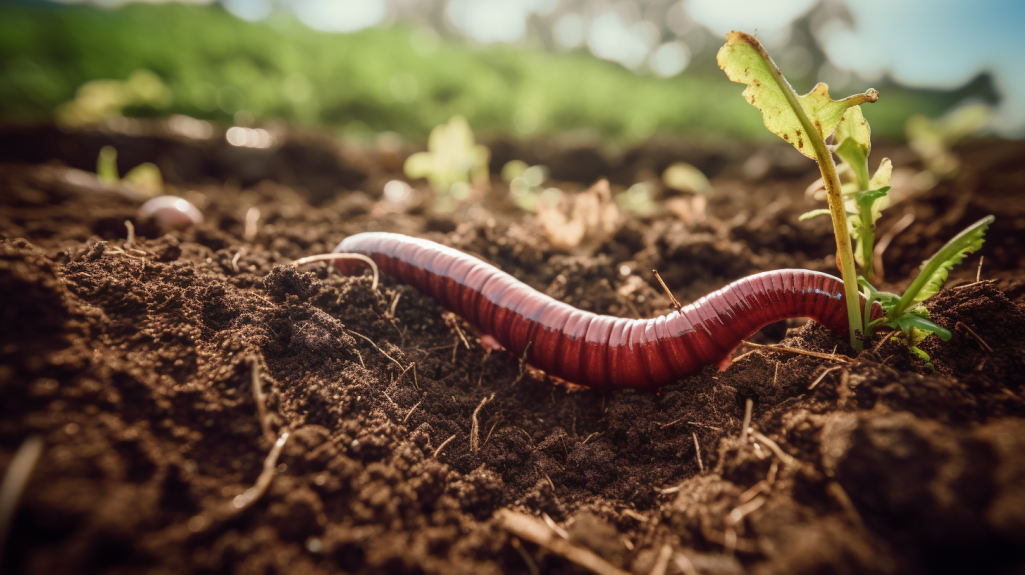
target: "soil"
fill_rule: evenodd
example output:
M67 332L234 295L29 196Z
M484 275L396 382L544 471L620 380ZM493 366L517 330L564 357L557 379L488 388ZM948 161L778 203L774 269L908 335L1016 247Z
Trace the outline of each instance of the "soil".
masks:
M534 217L515 210L500 179L481 200L444 215L416 205L398 208L380 193L385 182L400 177L401 151L351 147L324 150L324 139L291 136L280 153L195 144L168 137L18 128L0 133L0 298L0 468L6 468L27 436L39 435L46 445L16 512L0 567L6 573L607 573L854 573L1025 572L1025 217L1025 143L978 141L958 149L964 165L956 177L895 207L880 222L883 233L908 212L915 220L885 251L887 290L908 284L917 265L959 230L990 212L997 215L983 249L953 271L944 291L927 302L934 320L954 332L952 341L926 340L935 371L897 342L878 336L851 362L744 347L723 373L712 367L657 394L570 389L524 367L508 353L481 348L469 327L417 291L386 276L375 291L369 276L341 277L316 266L290 267L292 259L329 251L346 235L373 229L425 237L478 255L540 290L581 308L612 315L650 317L666 312L669 301L647 272L656 267L684 304L747 274L786 266L836 272L827 220L798 221L799 214L819 206L803 192L817 172L777 147L658 143L612 156L593 149L492 143L497 156L546 161L565 189L582 189L609 173L615 190L678 159L689 160L710 174L714 188L704 217L624 217L614 234L587 254L554 250ZM68 184L64 165L88 169L99 145L115 141L124 156L158 163L172 192L192 200L205 214L204 224L177 232L137 218L138 200ZM791 321L768 327L754 341L853 355L842 339L813 322ZM504 509L526 514L553 544L515 532ZM917 167L907 149L879 145L900 166ZM588 568L566 558L566 546L600 558ZM246 237L246 212L255 206L261 215L254 237ZM135 245L126 246L125 219L134 222ZM753 433L741 433L749 400ZM769 168L751 170L755 155ZM254 396L254 376L266 397Z

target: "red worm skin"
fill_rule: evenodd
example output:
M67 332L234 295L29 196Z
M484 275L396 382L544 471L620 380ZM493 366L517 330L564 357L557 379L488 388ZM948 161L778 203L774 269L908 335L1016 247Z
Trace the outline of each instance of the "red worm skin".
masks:
M729 358L733 350L745 339L772 322L794 317L810 317L846 338L848 327L842 282L831 275L805 270L778 270L745 277L671 314L653 319L629 319L600 315L577 309L537 291L482 260L434 242L396 234L374 232L352 235L340 243L334 252L361 253L373 259L382 270L404 283L409 283L494 338L517 358L527 349L527 363L563 380L599 390L634 389L651 392ZM354 260L334 260L340 271L351 274L367 265Z

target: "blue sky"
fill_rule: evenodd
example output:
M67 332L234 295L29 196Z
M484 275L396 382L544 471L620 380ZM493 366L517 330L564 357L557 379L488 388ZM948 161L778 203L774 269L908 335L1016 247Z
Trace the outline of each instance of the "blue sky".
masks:
M1025 65L1020 61L1025 53L1025 1L998 0L959 1L955 0L836 0L822 8L845 8L850 18L837 9L835 18L827 16L816 32L818 42L834 65L872 81L887 74L899 83L914 87L953 89L965 84L984 71L991 71L1000 99L993 125L996 132L1011 136L1025 136ZM791 20L805 14L820 3L807 0L764 1L754 0L687 0L688 13L715 34L722 36L731 29L750 31L759 28L759 38L771 42L774 37L783 36Z

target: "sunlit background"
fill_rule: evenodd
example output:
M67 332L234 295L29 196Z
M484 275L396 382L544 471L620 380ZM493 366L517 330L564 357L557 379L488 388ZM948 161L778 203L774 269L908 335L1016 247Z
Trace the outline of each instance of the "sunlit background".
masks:
M258 147L269 140L260 127L269 122L324 127L356 139L390 131L415 140L456 114L466 117L475 133L528 138L542 134L567 134L609 142L634 142L657 134L706 138L766 138L758 113L737 96L742 87L730 83L715 65L715 53L731 28L756 33L799 92L826 81L834 98L876 87L883 96L865 111L877 134L902 139L906 119L919 112L933 118L970 101L994 106L988 130L1007 138L1025 135L1025 82L1017 59L1025 50L1025 40L1016 28L1025 20L1025 3L1011 1L891 0L650 0L223 0L219 2L139 3L105 0L86 3L10 2L0 3L0 119L17 124L52 120L78 126L115 115L205 118L249 130L228 132L229 140Z

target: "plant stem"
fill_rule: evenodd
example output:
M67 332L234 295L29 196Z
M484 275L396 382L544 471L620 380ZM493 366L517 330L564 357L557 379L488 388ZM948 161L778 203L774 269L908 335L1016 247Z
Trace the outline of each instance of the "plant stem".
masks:
M862 320L858 285L852 246L847 224L845 207L835 163L825 143L798 100L796 93L760 44L756 46L763 57L770 65L774 79L801 123L808 141L813 147L826 189L828 204L834 229L848 315L849 325L850 343L855 350L860 352L863 348L862 342L857 338L857 333L862 331Z
M870 205L868 211L861 207L859 216L861 220L861 231L862 237L859 244L861 247L863 267L863 275L868 282L874 281L874 266L875 224L872 218L872 209Z
M866 301L864 311L864 316L863 320L864 332L865 337L869 337L872 335L868 328L871 324L871 315L872 307L876 299L876 291L867 286L865 289Z

